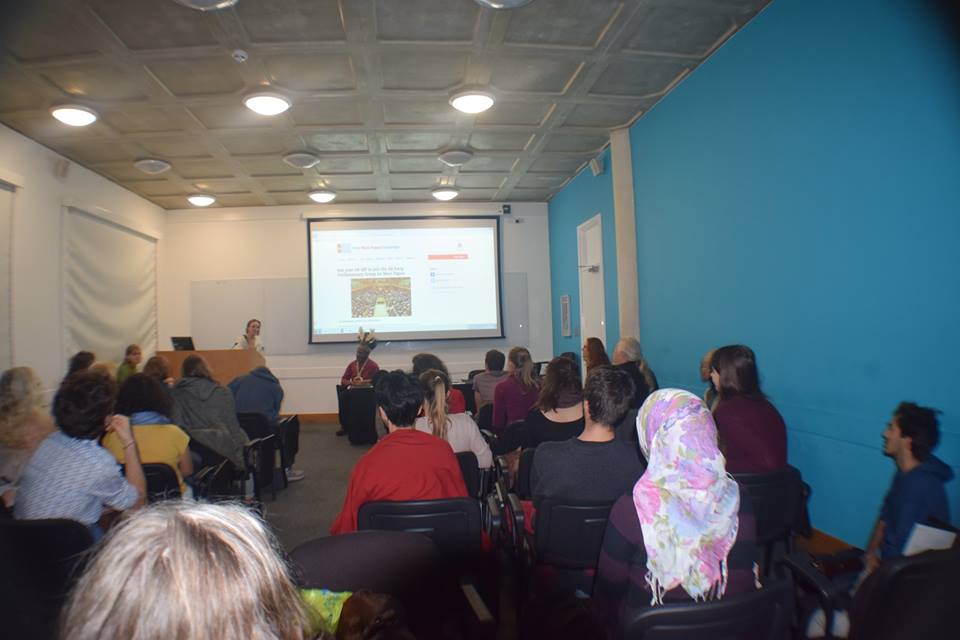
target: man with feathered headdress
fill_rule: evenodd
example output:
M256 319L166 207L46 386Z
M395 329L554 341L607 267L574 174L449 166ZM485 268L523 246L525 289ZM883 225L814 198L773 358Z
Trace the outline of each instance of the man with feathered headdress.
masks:
M380 369L377 363L368 357L378 342L373 331L364 332L362 327L358 333L358 344L355 360L349 363L341 379L341 384L345 386L361 384L368 384L372 378Z

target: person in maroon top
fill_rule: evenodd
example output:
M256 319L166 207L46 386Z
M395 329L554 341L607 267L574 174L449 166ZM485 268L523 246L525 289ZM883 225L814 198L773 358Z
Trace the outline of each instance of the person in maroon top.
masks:
M717 349L712 356L710 377L718 393L716 404L713 411L722 450L726 458L726 468L731 473L763 473L781 470L787 466L787 445L785 424L779 412L767 399L761 390L754 352L748 347L741 345L731 345Z
M414 356L412 360L414 377L418 378L427 371L432 370L438 370L443 372L449 380L452 380L449 371L443 362L437 356L427 353L421 353ZM447 414L458 414L466 412L466 401L462 391L451 386L447 394Z
M505 380L497 385L494 390L492 425L495 429L500 429L516 421L524 420L530 410L538 400L540 388L540 382L534 372L534 365L531 354L525 347L513 347L508 354L508 375Z
M356 360L352 361L347 367L341 379L341 385L346 386L354 384L358 384L369 383L372 379L374 374L380 370L378 364L370 358L371 348L365 344L361 344L357 346L356 356Z
M423 402L422 392L416 379L400 370L381 374L375 387L379 415L388 429L388 434L360 459L352 471L342 509L329 530L334 535L358 530L358 509L367 502L387 501L428 500L468 496L459 462L447 441L430 434L418 431L413 427Z

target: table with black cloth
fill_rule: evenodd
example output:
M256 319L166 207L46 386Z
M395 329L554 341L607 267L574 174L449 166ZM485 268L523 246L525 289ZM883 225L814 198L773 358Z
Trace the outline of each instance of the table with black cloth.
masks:
M345 431L349 441L353 445L362 445L373 444L377 442L376 423L376 401L373 386L365 385L345 387L337 384L338 405L340 426Z

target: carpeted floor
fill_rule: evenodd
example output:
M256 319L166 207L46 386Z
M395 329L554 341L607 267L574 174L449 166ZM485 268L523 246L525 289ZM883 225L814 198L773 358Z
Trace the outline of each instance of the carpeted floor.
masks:
M306 475L303 480L289 484L287 489L278 491L276 501L272 500L268 490L264 498L266 519L273 527L282 545L289 552L304 541L329 535L329 529L341 507L350 473L355 463L369 448L364 446L355 447L350 445L346 437L337 437L335 433L338 427L335 423L301 422L300 450L295 463L296 468L304 471Z

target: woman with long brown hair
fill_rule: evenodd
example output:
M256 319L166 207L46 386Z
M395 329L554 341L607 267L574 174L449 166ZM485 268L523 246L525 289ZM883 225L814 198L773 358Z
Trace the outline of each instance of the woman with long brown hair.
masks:
M583 347L582 352L585 368L588 372L596 366L605 365L610 365L610 360L605 350L603 342L598 337L589 337L586 341Z
M455 453L470 451L476 455L479 468L490 468L493 464L492 452L473 419L465 413L449 413L446 399L450 386L448 374L436 369L430 369L421 374L418 379L424 397L423 408L423 416L417 418L414 426L417 430L434 435L448 442Z
M494 393L492 427L497 428L502 428L507 425L525 418L531 407L536 403L540 388L540 382L534 371L534 363L530 352L524 347L513 347L508 354L508 375L505 380L495 387Z

